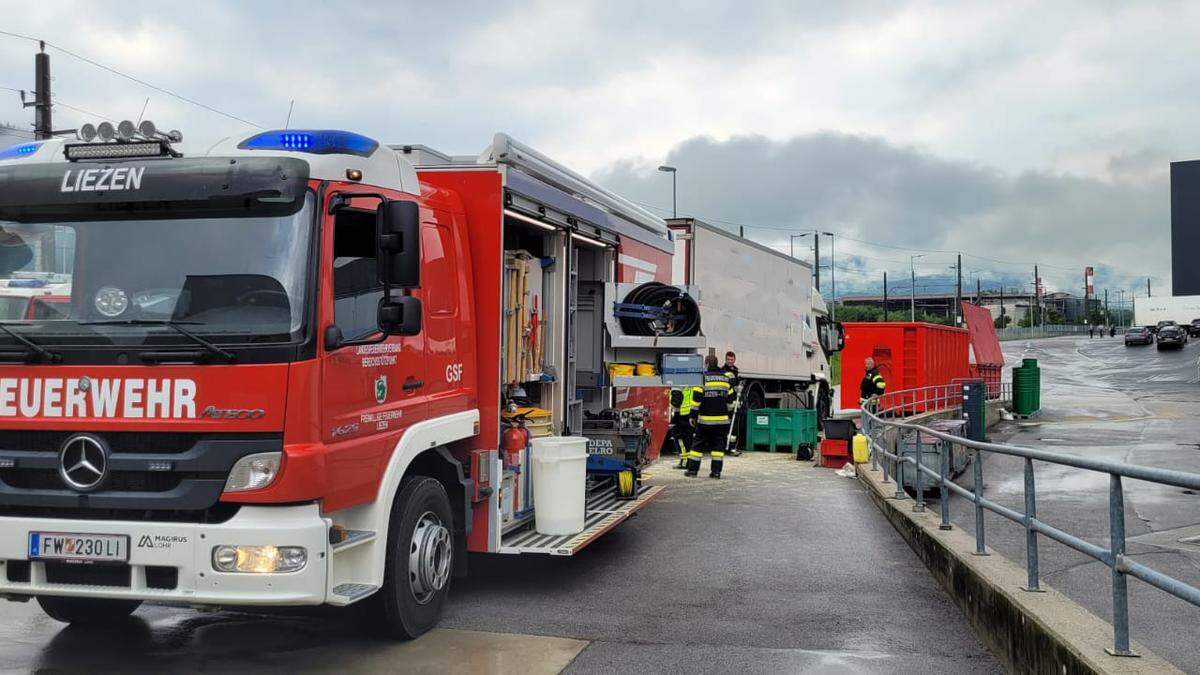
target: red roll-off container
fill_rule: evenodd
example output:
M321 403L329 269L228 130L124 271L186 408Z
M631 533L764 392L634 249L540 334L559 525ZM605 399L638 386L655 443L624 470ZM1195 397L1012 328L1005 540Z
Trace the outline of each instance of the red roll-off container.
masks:
M864 359L872 357L884 378L888 392L949 383L971 375L968 359L969 334L966 329L928 323L896 322L845 323L845 347L841 354L841 393L840 408L856 410L859 406L859 385L864 374Z

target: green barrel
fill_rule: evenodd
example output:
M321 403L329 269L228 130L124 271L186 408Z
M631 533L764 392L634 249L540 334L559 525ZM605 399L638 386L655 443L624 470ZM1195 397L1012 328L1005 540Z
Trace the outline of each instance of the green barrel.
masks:
M1040 410L1040 369L1037 364L1037 359L1023 359L1023 365L1013 369L1013 412L1019 415L1031 415Z

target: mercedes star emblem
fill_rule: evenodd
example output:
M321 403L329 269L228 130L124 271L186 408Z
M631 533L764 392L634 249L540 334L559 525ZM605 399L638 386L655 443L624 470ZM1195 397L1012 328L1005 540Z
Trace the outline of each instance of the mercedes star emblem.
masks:
M77 391L86 393L90 390L91 386L91 379L87 376L82 376L77 383Z
M107 478L109 453L102 440L87 434L79 434L66 439L60 453L60 474L65 483L74 490L84 492L97 488Z

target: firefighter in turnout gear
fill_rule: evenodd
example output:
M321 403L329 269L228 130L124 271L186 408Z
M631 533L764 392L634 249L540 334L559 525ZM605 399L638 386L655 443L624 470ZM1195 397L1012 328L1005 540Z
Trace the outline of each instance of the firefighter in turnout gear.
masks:
M703 390L699 387L685 387L681 389L672 389L669 393L672 416L669 431L669 441L677 449L679 456L679 461L675 468L684 469L686 464L688 452L693 443L695 424L695 413L698 406L698 402Z
M739 447L739 439L735 437L736 429L743 429L745 425L739 423L739 417L744 417L744 410L739 411L736 403L742 392L738 368L736 364L736 354L732 351L727 351L725 355L725 361L722 371L730 381L732 394L729 399L729 406L731 413L730 441L728 450L730 455L737 456L741 454Z
M879 372L872 357L867 357L864 363L865 372L862 380L860 384L860 406L878 398L884 394L886 389L886 384L884 378Z
M729 405L732 395L732 389L729 379L720 368L715 356L711 355L706 358L706 371L704 375L703 395L699 403L695 442L688 454L686 476L693 477L698 475L704 451L711 453L710 478L720 478L723 465L725 445L730 422Z

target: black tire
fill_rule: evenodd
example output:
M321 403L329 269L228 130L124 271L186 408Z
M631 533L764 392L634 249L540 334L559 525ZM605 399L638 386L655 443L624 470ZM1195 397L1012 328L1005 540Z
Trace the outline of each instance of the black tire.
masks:
M810 461L813 457L813 450L811 446L803 445L798 448L796 459L799 461Z
M54 620L67 624L96 627L108 626L129 616L142 605L141 600L122 600L76 597L38 596L37 600L44 612Z
M447 493L438 480L423 476L409 476L404 479L394 501L389 524L384 584L380 591L367 600L365 609L371 629L382 637L403 640L414 639L435 627L440 620L449 590L454 550L453 517ZM430 586L428 596L418 599L412 578L417 572L410 569L410 555L417 548L417 526L430 513L449 533L449 545L445 550L444 565L446 572L439 587Z

